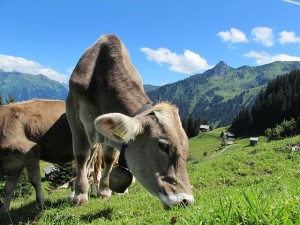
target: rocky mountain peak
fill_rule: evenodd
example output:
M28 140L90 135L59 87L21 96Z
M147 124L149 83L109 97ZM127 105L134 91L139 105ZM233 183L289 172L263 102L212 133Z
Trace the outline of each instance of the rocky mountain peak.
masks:
M215 65L212 69L206 71L205 73L208 73L205 75L212 76L216 75L223 76L231 67L227 65L224 61L220 61L219 63Z

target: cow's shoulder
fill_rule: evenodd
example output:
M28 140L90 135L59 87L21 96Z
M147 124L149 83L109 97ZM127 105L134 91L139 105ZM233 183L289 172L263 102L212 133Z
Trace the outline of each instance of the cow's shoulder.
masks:
M0 147L9 147L10 144L17 142L17 140L30 139L34 136L36 140L43 135L65 112L65 104L63 101L51 100L34 100L15 103L7 105L0 107Z

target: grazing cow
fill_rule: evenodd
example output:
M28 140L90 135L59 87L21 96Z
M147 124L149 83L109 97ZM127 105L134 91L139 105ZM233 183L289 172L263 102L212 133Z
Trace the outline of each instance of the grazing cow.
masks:
M8 212L13 192L18 182L24 167L26 167L30 181L35 188L36 196L36 202L41 206L44 202L44 198L41 186L41 181L39 159L58 164L70 162L74 159L72 143L72 137L66 116L65 109L65 102L53 100L35 100L31 101L16 103L0 107L0 178L6 176L4 203L0 209L0 213ZM101 157L101 145L99 149Z
M13 193L25 166L31 183L34 186L36 194L36 202L41 206L44 202L44 198L41 186L41 181L39 159L55 163L61 163L70 162L74 158L72 150L72 138L65 112L65 104L63 101L49 100L34 100L25 102L11 104L0 107L0 176L6 176L4 204L0 210L2 212L8 211Z
M36 192L36 201L41 206L44 202L44 198L41 186L41 182L39 162L40 159L53 163L60 164L71 162L74 158L72 143L72 137L65 111L66 111L65 102L53 100L32 100L34 101L21 102L0 107L0 178L6 176L4 203L0 209L0 214L8 211L13 193L25 166L26 167L30 181L34 187ZM87 164L88 173L91 177L90 182L92 185L92 193L96 195L101 175L102 157L102 150L101 145L95 145L91 150L91 155Z
M108 198L112 195L109 186L109 175L119 153L114 148L121 150L125 163L139 182L152 194L161 200L165 208L175 205L190 204L194 201L186 167L186 162L188 154L188 139L182 127L177 108L169 103L162 103L152 106L149 99L144 91L141 79L131 62L128 51L121 41L115 35L105 35L83 54L75 68L69 82L69 92L66 103L67 116L72 134L74 153L78 166L77 178L75 186L75 195L73 200L74 204L85 204L88 200L88 183L86 173L86 165L91 146L96 142L101 142L103 147L104 163L104 171L100 183L99 193L102 198Z

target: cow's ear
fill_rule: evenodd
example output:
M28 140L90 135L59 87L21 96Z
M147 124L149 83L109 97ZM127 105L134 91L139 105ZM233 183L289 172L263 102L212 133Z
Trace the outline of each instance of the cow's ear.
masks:
M100 133L106 137L114 141L124 142L128 143L130 140L134 140L137 135L143 132L143 127L139 121L135 119L119 113L108 113L110 114L105 114L100 116L96 118L95 122L95 126L99 133Z

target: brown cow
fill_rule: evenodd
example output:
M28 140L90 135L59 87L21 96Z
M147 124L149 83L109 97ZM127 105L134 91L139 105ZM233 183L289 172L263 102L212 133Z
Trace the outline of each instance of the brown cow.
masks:
M166 208L174 205L189 204L194 202L191 188L186 168L186 163L188 152L188 139L182 127L177 108L167 103L161 103L154 106L150 106L150 101L144 91L141 79L131 62L128 51L121 41L115 35L105 35L83 54L74 70L69 83L69 93L66 103L66 111L72 134L75 158L78 165L78 174L75 186L75 196L73 200L74 204L83 204L88 201L88 183L86 173L86 164L91 148L95 142L103 142L104 166L104 172L100 182L100 195L104 198L108 198L112 195L109 186L109 174L118 155L114 147L120 150L122 147L121 155L123 154L129 168L138 181L152 194L159 198Z
M53 100L35 100L31 101L16 103L0 107L0 177L6 176L4 205L0 208L0 213L8 211L13 193L24 167L27 169L29 178L35 189L36 195L36 201L41 206L44 202L44 198L41 186L41 181L39 161L40 159L57 164L69 162L74 159L72 144L72 137L66 116L65 109L65 102Z
M36 201L41 206L44 202L44 198L41 186L41 181L39 159L55 163L62 163L71 161L74 157L72 153L72 143L70 130L65 112L65 104L63 101L47 100L35 100L19 103L10 104L0 108L0 176L6 176L5 195L4 204L1 209L1 212L8 211L13 192L25 166L30 180L35 189L36 195Z

